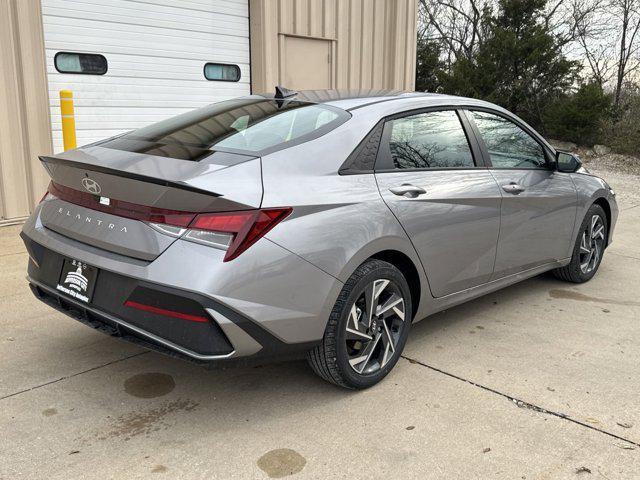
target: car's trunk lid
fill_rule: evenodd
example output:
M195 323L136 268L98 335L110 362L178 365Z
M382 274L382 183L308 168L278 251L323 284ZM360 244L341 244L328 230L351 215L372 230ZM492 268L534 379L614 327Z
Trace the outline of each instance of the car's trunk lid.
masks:
M49 200L42 205L41 220L44 226L70 238L130 257L152 261L177 239L153 225L153 216L146 221L140 211L168 211L195 215L202 212L232 211L259 208L262 197L260 158L231 153L213 152L198 162L96 146L92 146L41 159L54 184L52 190L70 192L65 198Z

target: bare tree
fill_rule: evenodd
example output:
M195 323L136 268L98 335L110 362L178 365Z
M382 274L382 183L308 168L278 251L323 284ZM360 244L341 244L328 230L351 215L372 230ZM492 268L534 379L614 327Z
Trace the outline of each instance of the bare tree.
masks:
M622 92L626 83L634 79L640 72L640 0L548 0L544 17L539 20L556 36L565 55L582 61L586 73L603 87L613 89L616 108L620 106ZM499 0L420 0L419 7L420 18L419 39L438 43L442 48L444 64L448 69L459 59L472 59L474 54L486 39L486 17L498 7Z
M482 29L482 17L486 8L490 8L494 1L490 0L420 0L419 9L421 26L419 31L422 36L421 38L441 43L445 48L447 64L450 66L454 61L463 58L471 58L475 50L482 42L484 38L484 33Z
M611 0L612 15L620 21L620 31L618 47L618 55L614 106L619 107L624 82L635 72L640 69L640 61L637 56L640 52L640 0Z
M444 48L448 66L460 58L470 59L477 48L481 46L486 36L482 18L497 8L499 0L420 0L419 9L420 19L419 38L439 42ZM548 3L543 21L546 27L554 33L563 47L570 47L578 38L592 36L595 29L588 20L594 19L593 13L597 11L601 2L597 0L553 0Z
M614 93L614 106L620 107L624 86L640 68L640 0L609 0L598 4L596 9L589 11L577 22L577 35L576 42L581 48L583 56L591 71L592 77L603 87L610 85Z
M571 48L573 44L581 37L590 37L598 34L600 30L600 24L596 22L597 18L597 12L601 11L602 7L602 2L598 0L556 0L548 2L544 19L545 27L554 33L558 39L561 46L567 48Z
M609 6L602 2L596 1L584 7L578 7L574 12L574 21L576 28L575 42L579 49L578 56L583 59L590 72L589 76L603 88L613 80L616 72L615 52L616 48L614 38L616 34L617 27L611 18Z

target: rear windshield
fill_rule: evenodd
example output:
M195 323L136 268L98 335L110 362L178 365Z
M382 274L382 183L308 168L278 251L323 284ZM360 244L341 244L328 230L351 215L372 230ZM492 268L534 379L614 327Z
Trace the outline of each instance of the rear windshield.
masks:
M346 111L332 106L288 100L276 100L252 97L247 97L217 103L147 126L101 144L104 147L194 161L198 161L216 151L262 155L314 139L328 132L347 120L351 116Z

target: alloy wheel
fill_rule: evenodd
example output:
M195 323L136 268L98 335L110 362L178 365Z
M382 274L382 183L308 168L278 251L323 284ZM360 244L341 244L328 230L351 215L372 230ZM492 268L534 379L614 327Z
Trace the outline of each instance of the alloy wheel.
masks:
M581 271L585 274L591 273L598 266L604 246L605 240L605 228L604 223L600 215L593 215L587 227L582 234L580 246L579 262Z
M346 346L351 368L359 374L366 375L375 373L388 364L393 357L405 323L405 301L401 291L395 283L386 279L378 279L365 286L351 307L346 325Z

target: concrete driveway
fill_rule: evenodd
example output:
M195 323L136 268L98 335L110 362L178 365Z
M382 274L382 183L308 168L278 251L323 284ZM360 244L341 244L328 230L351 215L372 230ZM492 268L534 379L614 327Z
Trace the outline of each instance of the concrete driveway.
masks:
M260 479L265 478L422 478L595 479L640 478L640 195L637 189L639 177L602 173L618 192L622 210L613 246L607 252L599 274L589 284L574 286L544 275L415 324L403 358L383 383L365 392L347 392L320 381L303 362L212 372L107 337L53 311L33 299L24 279L27 256L13 226L0 229L0 456L0 478L128 478Z

